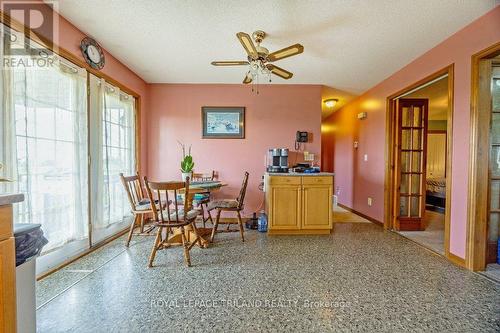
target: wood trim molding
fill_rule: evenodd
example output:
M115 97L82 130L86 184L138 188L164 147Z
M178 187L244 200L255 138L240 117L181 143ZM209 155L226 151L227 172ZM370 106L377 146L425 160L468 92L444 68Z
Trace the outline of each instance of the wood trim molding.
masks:
M490 119L489 90L491 70L491 59L500 54L500 42L499 42L471 56L471 118L470 153L468 183L468 207L466 245L466 267L471 270L476 271L484 270L486 263L486 259L488 208L488 183L489 157L489 126Z
M383 227L384 225L384 223L364 214L349 207L342 204L338 203L338 206L346 210L363 218L379 226Z
M385 192L384 213L384 228L388 230L392 230L394 222L395 208L397 205L394 194L395 174L395 164L394 141L396 134L396 121L395 123L396 104L394 98L402 95L444 75L448 74L448 99L447 128L446 132L447 136L446 169L446 193L447 203L450 203L452 182L451 183L452 167L453 121L454 103L454 64L451 64L446 67L390 95L386 100L386 135L385 158L385 173L384 188ZM449 251L450 231L451 205L447 204L445 210L445 256L451 261L450 256L452 255Z
M449 253L447 256L448 260L452 262L454 264L461 267L466 268L466 260L463 258L457 256L452 253Z
M19 32L24 32L26 37L42 45L53 52L78 66L83 68L88 72L100 78L104 78L109 83L120 88L124 92L135 97L141 97L138 93L106 74L89 66L86 62L64 48L59 46L55 41L51 41L45 37L36 33L30 29L25 29L25 26L21 23L0 10L0 22Z

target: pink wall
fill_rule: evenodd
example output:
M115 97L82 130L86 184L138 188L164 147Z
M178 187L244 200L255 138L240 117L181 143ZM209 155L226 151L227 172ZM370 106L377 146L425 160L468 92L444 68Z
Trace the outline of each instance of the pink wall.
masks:
M337 185L341 187L340 202L362 213L381 221L383 220L384 192L384 151L385 145L386 97L451 64L455 65L454 94L452 181L450 242L450 252L465 259L468 183L468 162L470 127L471 56L476 53L500 41L500 5L496 8L436 46L332 115L325 123L335 127L336 131L334 159ZM356 114L362 111L368 112L368 119L361 121L356 120ZM367 205L367 196L372 196L374 200L372 208ZM359 140L359 150L353 150L353 143ZM363 161L363 154L368 154L368 162Z
M320 152L321 98L321 85L273 85L261 86L259 96L252 92L250 86L238 85L194 84L150 84L149 89L150 106L148 118L148 131L145 139L148 144L148 176L152 179L180 179L179 167L181 158L181 153L177 139L192 147L192 153L195 163L195 170L202 172L214 169L219 172L220 179L230 184L217 196L228 197L236 197L245 171L250 173L249 183L244 214L248 216L259 208L264 195L257 188L265 169L264 160L267 149L273 147L286 147L293 149L296 130L312 132L312 142L305 145L306 149L319 157ZM246 139L201 139L201 106L246 106Z
M146 117L148 105L147 102L147 85L145 81L105 50L104 50L106 62L102 72L114 79L135 92L141 96L141 131L143 134L146 130ZM80 49L80 42L87 35L64 18L56 13L56 16L59 23L58 34L54 41L51 35L43 34L45 38L50 39L57 46L65 49L70 52L84 62ZM146 144L142 139L141 146L141 171L147 170ZM21 18L13 16L14 19L21 20ZM47 10L50 10L50 7L46 6Z

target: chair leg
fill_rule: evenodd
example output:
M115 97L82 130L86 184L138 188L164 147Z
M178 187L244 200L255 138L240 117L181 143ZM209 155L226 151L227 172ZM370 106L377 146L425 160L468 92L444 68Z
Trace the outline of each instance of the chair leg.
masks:
M144 223L145 221L144 214L141 214L140 217L140 232L143 233L144 233Z
M215 223L212 229L212 232L210 242L213 242L215 234L216 233L220 218L221 212L221 211L222 210L218 209Z
M156 253L159 247L161 240L162 227L158 227L158 229L154 244L150 256L149 260L148 267L153 267L153 263L156 255ZM168 237L168 229L167 231L167 239Z
M205 213L204 207L202 202L199 206L201 208L203 229L204 228L206 227L205 222L206 224Z
M183 227L181 227L181 236L183 245L185 261L187 266L190 267L191 265L191 263L189 251L189 246L188 242L186 238L185 232L185 228Z
M130 226L130 228L126 242L125 246L128 247L132 237L135 226L137 222L139 216L138 215L134 215L134 218Z
M244 231L241 215L240 216L240 211L237 211L238 222L240 231L240 233L243 243L244 241Z
M205 203L205 208L207 211L208 216L207 220L211 220L210 221L213 226L214 223L212 218L211 213L208 209L208 205L206 204Z
M191 224L193 234L195 235L195 240L191 242L190 246L189 247L189 251L197 242L201 248L206 248L207 246L207 244L202 242L202 238L199 236L198 229L197 229L195 221L194 220Z

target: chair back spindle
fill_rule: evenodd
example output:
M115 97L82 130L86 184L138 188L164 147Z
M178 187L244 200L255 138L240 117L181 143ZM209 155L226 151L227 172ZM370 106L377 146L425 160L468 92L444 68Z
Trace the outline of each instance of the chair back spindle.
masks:
M248 172L245 172L240 192L237 199L236 199L238 203L238 208L239 210L243 209L244 202L247 186L248 182L249 174Z
M124 176L122 172L119 175L122 183L125 189L132 211L136 208L144 197L144 195L140 181L139 173L136 173L136 175L130 176Z
M179 182L175 181L167 182L154 182L148 181L147 177L144 177L144 181L146 186L146 191L150 201L154 220L158 223L170 223L181 224L185 222L185 218L180 219L180 216L186 214L180 214L179 202L177 199L182 189L183 191L183 200L182 204L184 212L189 211L191 207L187 199L189 195L189 177L186 178L186 182ZM166 206L166 212L162 209L158 209L154 203L156 198L160 202L163 196L167 203L173 202L173 208L168 203ZM169 191L173 196L173 200L170 201Z

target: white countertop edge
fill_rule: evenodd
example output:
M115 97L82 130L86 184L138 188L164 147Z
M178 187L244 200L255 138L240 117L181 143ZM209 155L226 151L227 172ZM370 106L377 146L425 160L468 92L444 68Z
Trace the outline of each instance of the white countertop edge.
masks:
M7 194L0 194L0 206L7 205L24 201L24 194L20 193L9 193Z
M265 174L268 176L333 176L336 174L328 172L310 173L272 173L266 172Z

